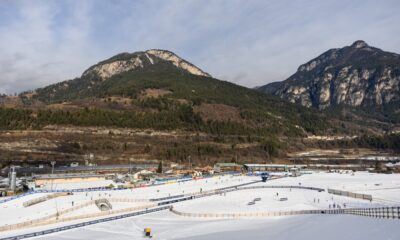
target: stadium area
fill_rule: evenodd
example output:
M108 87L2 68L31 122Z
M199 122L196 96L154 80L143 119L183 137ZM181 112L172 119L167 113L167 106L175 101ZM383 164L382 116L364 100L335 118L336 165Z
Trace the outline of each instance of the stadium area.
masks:
M31 194L0 204L2 214L0 218L0 239L13 239L16 235L40 239L144 239L144 229L149 227L153 239L243 239L249 237L255 239L270 237L274 239L313 239L312 236L323 234L325 239L398 239L400 231L397 227L399 219L398 208L400 204L400 175L396 174L387 175L362 172L343 171L339 173L317 172L310 172L299 177L291 177L278 174L271 176L266 182L262 182L260 176L251 176L235 174L216 176L208 178L175 180L145 187L121 190L91 190L75 192L67 185L58 185L52 192ZM351 214L351 209L359 209L361 213ZM374 212L370 209L383 209L382 212ZM41 233L35 237L29 233ZM141 212L136 216L126 215Z

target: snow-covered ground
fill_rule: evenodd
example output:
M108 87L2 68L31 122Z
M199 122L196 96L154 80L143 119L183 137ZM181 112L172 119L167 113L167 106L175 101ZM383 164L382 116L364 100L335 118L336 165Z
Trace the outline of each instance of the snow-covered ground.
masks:
M314 190L296 189L277 189L273 188L241 190L224 194L216 195L194 201L180 203L176 205L174 209L182 212L197 213L226 213L249 212L261 212L280 211L301 210L328 209L334 205L338 205L349 208L390 206L395 205L400 205L400 175L381 175L361 172L353 174L325 173L324 172L300 176L299 178L283 178L263 183L258 183L250 186L283 185L306 186L318 187L323 189L330 188L366 194L371 194L375 200L371 202L367 200L363 200L329 194L326 191L320 192ZM253 205L247 204L257 198L262 198ZM287 198L287 201L279 201L280 198Z
M399 220L384 220L365 217L344 215L313 215L234 219L191 218L179 216L167 211L108 222L94 225L44 236L36 239L141 239L144 227L152 227L155 239L287 239L380 239L400 239ZM320 209L328 209L333 203L348 207L391 206L400 204L400 174L387 175L362 172L344 174L319 172L296 177L290 177L253 184L249 186L286 185L305 186L336 189L366 194L372 194L374 200L372 201L343 197L313 190L299 189L275 189L267 188L236 191L173 204L175 210L188 213L233 213ZM139 206L150 203L142 201L147 199L165 197L180 194L188 194L260 180L259 177L241 176L225 176L128 190L82 193L75 193L70 196L60 197L26 208L22 206L23 202L44 195L36 194L23 197L0 205L0 226L45 216L58 210L70 208L73 201L75 206L84 203L93 199L108 198L116 209ZM72 222L68 222L9 232L0 232L0 236L10 236L70 224ZM69 215L101 212L97 207L89 206ZM138 202L112 202L113 198L142 200ZM253 205L246 205L255 198L262 198ZM287 197L288 201L278 201L282 197Z
M147 227L151 227L153 234L153 239L162 240L176 239L211 240L224 240L263 239L286 240L290 239L303 240L336 240L340 239L353 240L397 240L400 236L399 220L386 220L355 216L339 215L311 215L257 219L221 220L202 220L179 217L168 212L162 212L134 218L120 220L91 226L42 237L34 238L42 240L75 240L88 239L105 240L116 239L120 240L143 239L143 229Z
M24 197L0 204L0 226L8 225L36 219L56 213L87 202L93 200L106 198L111 199L144 200L148 199L165 197L182 194L186 194L210 190L217 188L259 180L259 177L251 177L241 176L239 177L225 176L183 182L133 189L113 191L77 192L72 195L59 197L27 207L22 206L24 202L47 195L52 193L40 193L28 195ZM149 202L133 202L128 204L123 202L111 202L113 209L118 209L131 207L135 207L147 204ZM93 213L100 212L99 208L92 207L88 207L67 215L71 216L75 213ZM64 188L58 188L54 187L55 190Z

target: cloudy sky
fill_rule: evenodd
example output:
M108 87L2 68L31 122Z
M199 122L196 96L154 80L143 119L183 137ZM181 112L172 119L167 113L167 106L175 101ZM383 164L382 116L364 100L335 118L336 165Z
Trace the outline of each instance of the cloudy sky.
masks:
M99 61L121 52L132 52L154 48L167 49L174 52L218 78L251 87L285 79L295 72L298 66L328 49L346 46L359 39L365 40L368 44L389 51L400 53L400 1L396 0L371 1L367 0L227 0L145 0L141 1L127 0L82 0L36 1L0 0L0 93L12 93L35 88L80 76L85 69Z

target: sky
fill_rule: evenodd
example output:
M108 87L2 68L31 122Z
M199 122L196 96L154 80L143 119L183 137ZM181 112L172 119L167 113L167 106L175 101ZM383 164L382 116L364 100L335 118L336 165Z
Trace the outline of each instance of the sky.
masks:
M100 61L122 52L133 52L156 48L170 50L217 78L248 87L260 86L271 82L284 80L294 73L299 66L331 48L337 48L350 45L355 41L361 39L371 45L387 51L400 53L400 1L396 0L371 1L367 0L175 0L60 0L56 1L48 0L23 1L15 0L0 0L0 93L10 94L33 89L80 76L84 70Z

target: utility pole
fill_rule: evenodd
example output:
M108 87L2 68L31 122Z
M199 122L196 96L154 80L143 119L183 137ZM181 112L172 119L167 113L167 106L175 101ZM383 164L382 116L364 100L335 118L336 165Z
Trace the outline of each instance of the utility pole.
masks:
M11 191L15 192L16 190L16 174L15 167L11 167L11 174L8 174L11 176L9 182L10 180L10 184L9 186L11 190Z
M56 163L56 161L51 161L52 169L51 175L52 174L53 176L54 172L54 167Z
M132 161L133 160L129 159L129 173L131 176L132 172Z
M188 158L189 164L189 170L193 169L192 168L191 161L191 157L189 154Z
M52 174L51 178L52 176L51 185L51 190L53 190L53 186L54 176L54 167L56 163L56 161L51 161L52 169L51 176Z

